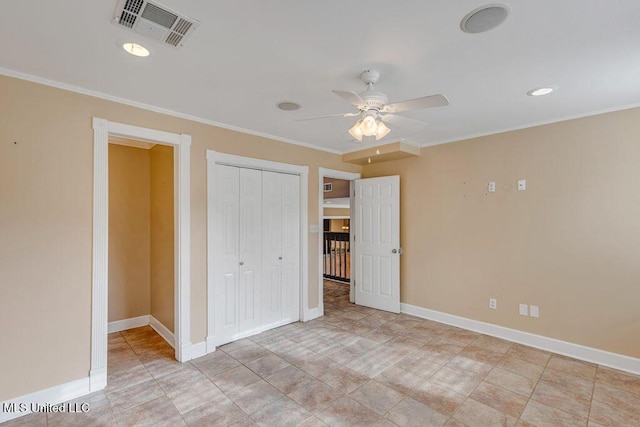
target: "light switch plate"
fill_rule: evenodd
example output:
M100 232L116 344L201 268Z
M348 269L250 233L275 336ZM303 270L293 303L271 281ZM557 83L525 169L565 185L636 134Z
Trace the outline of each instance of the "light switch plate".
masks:
M537 306L531 305L530 308L530 316L536 318L540 317L539 316L539 307Z
M488 185L488 192L492 192L491 193L495 192L496 188L496 183L494 182L489 182Z
M518 191L525 191L526 189L526 180L522 179L523 180L518 180Z

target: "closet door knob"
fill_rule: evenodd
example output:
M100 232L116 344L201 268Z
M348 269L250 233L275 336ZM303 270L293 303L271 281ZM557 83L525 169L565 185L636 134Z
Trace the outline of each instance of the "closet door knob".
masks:
M281 260L283 259L282 256L279 256L278 259Z
M245 262L241 261L240 260L239 265L243 266L241 265L244 265L244 263Z
M398 252L397 249L392 249L392 253L394 254Z

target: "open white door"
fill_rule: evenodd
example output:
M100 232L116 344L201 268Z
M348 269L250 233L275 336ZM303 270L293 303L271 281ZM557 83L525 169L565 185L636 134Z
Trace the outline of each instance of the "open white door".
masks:
M355 290L355 303L361 305L377 309L398 313L400 309L400 278L399 259L401 251L400 244L399 209L400 183L399 176L384 177L355 180L355 204L353 208L355 220L355 236L354 240L356 265Z

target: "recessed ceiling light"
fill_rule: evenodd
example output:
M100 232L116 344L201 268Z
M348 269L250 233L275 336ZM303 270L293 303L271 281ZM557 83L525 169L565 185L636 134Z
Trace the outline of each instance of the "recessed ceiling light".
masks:
M509 10L506 5L498 4L488 4L473 10L463 18L460 24L462 31L473 34L485 32L495 28L505 21L509 14Z
M150 53L148 49L141 45L136 43L131 42L127 42L122 45L122 48L127 52L133 55L140 57L145 57L149 56Z
M276 106L280 109L284 111L292 111L300 109L300 105L294 102L288 101L279 102Z
M542 96L547 95L551 93L555 90L555 87L541 87L537 88L534 88L527 92L527 95L532 96Z

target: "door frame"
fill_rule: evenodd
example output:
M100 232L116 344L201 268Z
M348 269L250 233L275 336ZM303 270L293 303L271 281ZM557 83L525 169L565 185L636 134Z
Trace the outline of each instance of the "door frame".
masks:
M351 181L362 178L360 173L336 170L320 167L318 170L318 219L319 226L318 245L318 316L324 316L323 289L323 276L324 262L323 255L324 213L323 209L324 199L324 191L323 184L324 178L330 178ZM355 257L351 256L350 298L353 303L355 273L355 269L353 268L354 258ZM353 210L353 195L350 194L351 202L350 209ZM350 215L352 221L354 215Z
M308 224L308 165L296 165L265 160L217 152L213 150L206 150L207 172L207 298L207 327L206 352L209 353L215 350L214 339L214 301L212 288L214 276L213 259L213 236L209 213L214 210L216 194L215 187L211 185L213 178L213 169L216 164L248 168L281 173L286 173L300 176L300 247L301 251L300 266L299 317L302 322L312 319L312 311L308 305L308 236L307 232Z
M92 287L90 388L91 392L103 389L107 386L108 288L108 145L110 136L134 139L174 147L174 260L175 264L174 283L174 340L175 358L182 363L191 359L190 324L190 158L191 135L178 134L109 121L103 118L93 117L92 125L94 134L93 188Z

